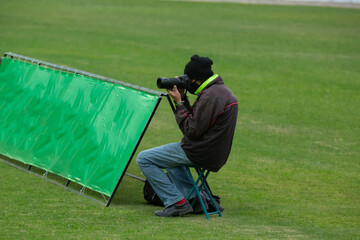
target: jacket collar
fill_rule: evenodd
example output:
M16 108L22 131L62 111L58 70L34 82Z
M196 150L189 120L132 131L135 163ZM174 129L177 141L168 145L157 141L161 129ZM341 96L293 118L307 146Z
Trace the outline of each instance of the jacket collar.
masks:
M200 90L197 94L195 91L195 94L199 96L199 94L200 94L206 89L215 84L222 84L224 83L221 77L222 76L220 76L216 74L215 74L207 80L199 87ZM201 88L204 83L206 85L202 88ZM209 79L210 81L207 83L206 83ZM213 79L211 78L216 77Z

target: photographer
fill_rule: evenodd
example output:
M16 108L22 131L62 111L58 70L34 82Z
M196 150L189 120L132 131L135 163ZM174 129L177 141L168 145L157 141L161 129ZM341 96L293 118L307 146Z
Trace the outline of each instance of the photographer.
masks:
M183 166L193 167L198 166L216 172L225 164L229 156L236 124L238 108L236 98L229 88L225 85L221 77L213 73L211 66L214 62L206 57L201 57L194 55L185 67L184 72L189 78L189 83L186 88L187 91L198 96L195 102L191 107L183 89L179 89L176 85L167 90L176 105L175 117L178 125L184 136L179 143L172 143L151 149L143 151L137 156L137 164L146 177L153 188L165 205L165 209L156 211L155 215L161 217L167 217L180 216L194 211L191 206L185 198L191 189L192 184ZM164 173L162 169L167 171L168 176Z

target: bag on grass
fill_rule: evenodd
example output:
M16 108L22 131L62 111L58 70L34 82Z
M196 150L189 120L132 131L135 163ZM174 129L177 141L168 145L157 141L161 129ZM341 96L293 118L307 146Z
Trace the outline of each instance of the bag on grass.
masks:
M151 204L157 206L164 206L163 202L162 202L157 194L153 189L148 180L146 180L143 189L144 199L146 200L148 204Z
M212 202L209 196L203 187L200 191L202 197L205 202L205 204L207 207L207 211L210 212L215 212L216 210L216 208ZM213 198L216 205L220 211L220 212L224 211L224 209L220 204L220 197L212 194L211 190L210 192L212 197Z

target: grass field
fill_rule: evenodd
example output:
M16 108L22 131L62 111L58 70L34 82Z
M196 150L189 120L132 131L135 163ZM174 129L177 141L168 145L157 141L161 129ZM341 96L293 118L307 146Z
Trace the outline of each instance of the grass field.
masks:
M128 0L124 1L66 0L28 1L24 0L10 1L0 0L0 54L9 51L54 63L68 66L154 89L156 77L181 74L185 64L194 53L214 59L214 71L220 74L239 99L239 116L232 152L227 164L219 173L210 175L209 182L214 192L221 196L225 210L222 218L214 216L208 222L204 216L192 215L171 219L156 218L153 213L160 208L146 205L142 197L142 182L125 177L110 208L106 208L90 200L0 162L0 239L360 239L360 10L352 9L289 6L249 5L225 3L202 3ZM140 150L180 140L181 136L168 105L165 100L160 106L140 146ZM130 173L142 176L134 160L129 169Z

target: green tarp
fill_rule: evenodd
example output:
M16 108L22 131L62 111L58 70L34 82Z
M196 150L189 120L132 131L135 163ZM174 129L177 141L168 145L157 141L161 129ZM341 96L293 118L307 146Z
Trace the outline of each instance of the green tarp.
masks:
M147 92L81 75L58 70L29 62L4 57L1 62L0 69L0 154L40 168L63 177L107 196L111 195L125 170L138 141L157 103L159 96Z

